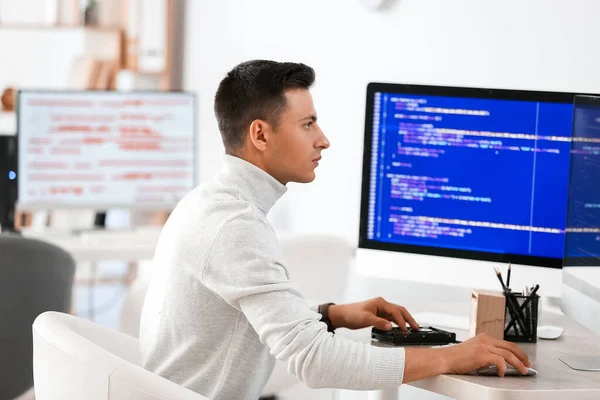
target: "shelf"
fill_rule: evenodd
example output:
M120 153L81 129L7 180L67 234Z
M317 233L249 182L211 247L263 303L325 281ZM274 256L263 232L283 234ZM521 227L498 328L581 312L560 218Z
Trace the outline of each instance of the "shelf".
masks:
M6 59L13 62L3 63L0 75L0 90L6 87L38 89L51 89L68 88L72 69L76 60L85 56L98 60L120 62L122 51L121 43L122 35L119 29L111 29L80 27L57 27L40 28L34 25L29 25L30 30L23 26L16 29L11 29L0 25L0 54Z
M16 133L16 114L13 112L0 112L0 135L6 136L15 135Z
M116 26L112 27L110 26L95 26L73 25L55 25L33 24L29 24L10 23L6 24L0 24L0 30L28 30L32 31L39 30L83 30L90 31L113 32L117 32L121 30L121 28Z

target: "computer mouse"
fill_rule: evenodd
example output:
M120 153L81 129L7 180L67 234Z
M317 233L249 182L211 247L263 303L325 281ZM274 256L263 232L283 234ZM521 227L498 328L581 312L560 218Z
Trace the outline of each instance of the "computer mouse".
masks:
M552 340L557 339L563 334L564 328L558 326L550 325L541 325L537 327L537 336L542 339Z
M504 376L532 376L537 375L537 371L532 368L527 368L527 374L523 375L516 369L512 365L507 365L507 369ZM496 365L488 365L490 366L480 368L475 371L476 375L494 376L498 376L498 370Z

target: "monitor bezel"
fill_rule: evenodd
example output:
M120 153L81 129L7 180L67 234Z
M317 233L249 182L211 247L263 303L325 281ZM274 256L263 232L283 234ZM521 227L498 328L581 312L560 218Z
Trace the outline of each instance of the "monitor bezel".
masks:
M394 83L370 82L367 86L366 96L364 138L361 193L361 201L359 231L359 248L381 250L465 259L507 263L560 269L563 265L563 258L546 257L456 249L440 247L383 242L367 238L368 222L368 210L372 143L373 109L374 94L378 92L472 98L484 99L529 101L573 104L574 98L579 93L484 88L422 85Z
M104 90L81 90L69 89L63 90L41 89L22 89L17 92L15 113L16 115L16 147L17 159L15 169L18 181L17 189L17 200L19 198L19 193L21 189L19 153L21 138L20 110L21 110L22 93L55 94L101 95L113 96L118 95L162 95L177 94L191 97L193 110L192 165L192 189L198 185L198 173L197 169L198 155L198 106L197 93L180 90L140 90L126 91ZM88 209L105 210L114 208L125 209L134 209L144 211L172 211L177 203L149 203L141 204L113 203L93 203L53 202L49 201L24 203L19 200L16 201L17 208L21 211L31 211L47 209Z

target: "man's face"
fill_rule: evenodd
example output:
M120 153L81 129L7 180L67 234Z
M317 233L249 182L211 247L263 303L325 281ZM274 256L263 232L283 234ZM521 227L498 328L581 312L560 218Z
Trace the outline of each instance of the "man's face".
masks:
M321 152L331 145L317 124L317 116L310 91L303 89L288 90L285 94L287 103L286 107L282 113L275 134L271 136L267 151L265 153L265 160L268 164L269 172L284 185L290 182L308 183L315 179L315 170L321 157Z

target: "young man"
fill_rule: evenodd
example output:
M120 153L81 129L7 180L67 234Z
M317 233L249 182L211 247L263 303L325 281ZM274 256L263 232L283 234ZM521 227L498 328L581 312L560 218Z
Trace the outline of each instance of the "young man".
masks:
M379 298L353 304L322 306L319 313L316 306L310 306L295 287L283 262L275 233L267 221L267 212L285 192L287 182L312 182L323 150L331 145L317 124L317 117L309 90L314 80L314 70L302 64L258 60L242 63L228 73L217 90L214 108L226 152L223 171L210 183L198 187L180 202L165 225L156 250L154 275L144 305L140 336L143 366L148 369L214 400L257 399L270 375L276 359L286 361L289 371L313 388L380 389L445 373L466 373L483 366L495 363L503 376L507 361L523 373L530 364L527 355L512 343L481 336L451 347L432 349L380 348L338 337L329 331L341 327L356 329L371 326L391 330L391 320L401 327L418 325L404 308Z

